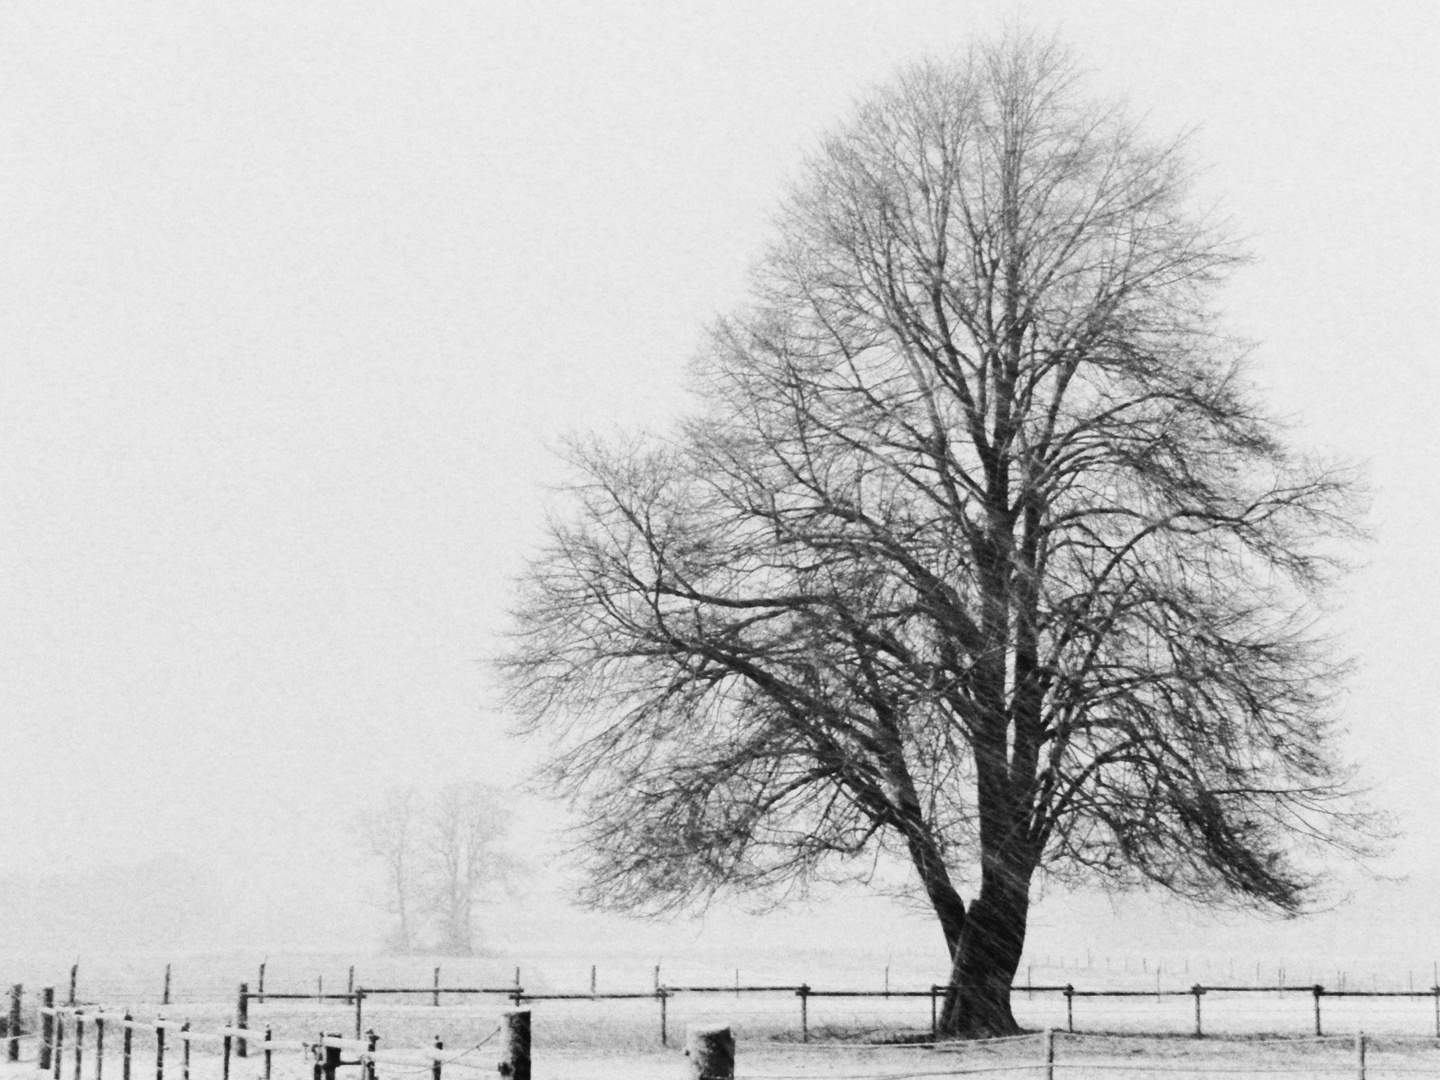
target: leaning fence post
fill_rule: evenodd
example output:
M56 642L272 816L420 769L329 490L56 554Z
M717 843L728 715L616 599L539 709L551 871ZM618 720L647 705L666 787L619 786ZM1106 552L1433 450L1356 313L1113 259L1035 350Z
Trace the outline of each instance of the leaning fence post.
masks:
M1074 1032L1073 1012L1073 1004L1074 990L1073 985L1067 984L1064 989L1064 993L1066 998L1067 1018L1067 1030L1072 1033Z
M808 1024L808 997L810 990L807 984L802 984L796 992L800 999L801 1005L802 1042L808 1043L809 1039Z
M733 1080L735 1071L735 1042L731 1029L725 1025L691 1025L687 1030L685 1053L689 1060L689 1080Z
M19 1061L19 1042L21 1034L21 1004L23 993L23 985L18 983L12 985L10 995L8 1034L9 1038L7 1053L7 1060L12 1061Z
M122 1058L122 1080L130 1080L131 1076L133 1029L131 1025L133 1015L127 1010L123 1015Z
M1202 988L1199 984L1194 984L1191 991L1194 996L1195 1010L1195 1037L1203 1037L1202 1022L1201 997L1204 992Z
M51 1064L54 1038L55 1018L53 1011L54 1003L54 987L47 987L42 990L41 1025L41 1041L38 1068L42 1071L49 1069Z
M242 982L239 986L237 998L236 1021L235 1027L242 1029L248 1028L248 983ZM246 1058L248 1054L248 1041L242 1036L236 1037L235 1052L237 1058Z
M1054 1044L1054 1028L1046 1027L1044 1034L1045 1080L1054 1080L1054 1065L1055 1061Z
M1356 1033L1355 1042L1357 1069L1357 1080L1366 1080L1366 1037L1363 1030Z
M1324 993L1323 985L1317 984L1312 987L1312 991L1314 1004L1314 1022L1315 1034L1317 1037L1322 1036L1321 998Z
M507 1012L502 1015L503 1039L498 1070L501 1076L511 1080L531 1080L531 1014L529 1010Z

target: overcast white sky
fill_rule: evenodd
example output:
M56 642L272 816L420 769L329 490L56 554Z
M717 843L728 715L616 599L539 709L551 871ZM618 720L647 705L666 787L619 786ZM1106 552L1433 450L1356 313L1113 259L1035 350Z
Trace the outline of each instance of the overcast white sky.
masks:
M1362 662L1347 707L1355 756L1408 831L1396 863L1440 875L1432 668L1440 647L1435 538L1440 532L1440 380L1434 354L1440 335L1440 7L1430 3L1175 2L527 3L427 0L398 3L6 0L0 9L0 759L2 875L40 870L60 851L72 865L178 853L216 859L288 890L335 849L340 826L369 793L391 784L480 777L507 783L525 764L490 707L480 658L496 649L513 575L538 535L557 441L566 431L662 423L682 405L682 371L706 321L734 303L769 233L768 217L806 152L866 88L912 58L952 52L1011 17L1062 34L1092 71L1096 92L1125 94L1158 135L1193 127L1207 195L1221 197L1259 259L1226 294L1232 328L1260 341L1258 375L1302 442L1368 462L1375 498L1368 566L1353 577L1341 622Z

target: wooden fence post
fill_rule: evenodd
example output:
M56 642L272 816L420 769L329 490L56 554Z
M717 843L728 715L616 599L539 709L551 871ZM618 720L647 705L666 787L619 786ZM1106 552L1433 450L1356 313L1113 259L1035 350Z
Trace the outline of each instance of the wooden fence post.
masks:
M103 1016L97 1016L95 1021L96 1035L96 1057L95 1080L102 1080L104 1057L104 1021Z
M364 995L363 991L355 991L353 999L355 1011L355 1037L358 1041L362 1036L363 1030L363 1003Z
M157 1017L156 1032L156 1080L164 1080L164 1059L166 1030L164 1024L163 1017ZM78 1074L76 1080L79 1080Z
M689 1060L689 1080L733 1080L735 1071L735 1042L731 1029L724 1025L691 1025L687 1030L687 1036L685 1053Z
M1055 1062L1054 1041L1054 1028L1046 1027L1044 1034L1045 1080L1054 1080L1054 1066Z
M526 1010L502 1013L503 1036L498 1067L499 1074L507 1080L531 1080L531 1012Z
M379 1036L371 1029L366 1032L367 1048L367 1056L363 1072L363 1080L376 1080L376 1064L373 1056L377 1049ZM268 1072L265 1080L270 1080Z
M1355 1042L1357 1065L1357 1080L1366 1080L1366 1037L1363 1030L1356 1033Z
M434 967L433 980L433 996L432 1005L438 1007L440 1003L440 966Z
M171 965L167 963L165 969L162 999L162 1005L169 1005L171 996Z
M262 961L259 966L258 972L257 991L257 999L260 1003L264 1003L265 976L266 968L266 961Z
M1316 984L1312 988L1314 1007L1314 1021L1315 1035L1318 1037L1322 1036L1321 999L1325 990L1320 984Z
M190 1080L191 1060L191 1041L188 1036L191 1027L190 1022L186 1021L181 1028L182 1052L182 1080Z
M1074 1033L1073 1010L1074 989L1072 984L1067 984L1064 989L1064 993L1066 998L1067 1016L1067 1031Z
M801 1011L802 1042L807 1044L809 1040L808 1023L808 998L810 989L807 984L802 984L796 992L800 999Z
M21 1004L23 993L23 984L12 984L10 993L7 1060L14 1062L19 1060L19 1042L21 1034Z
M78 961L70 968L69 993L68 1005L73 1006L77 1004Z
M53 1073L55 1080L60 1080L63 1056L64 1038L64 1017L63 1013L56 1011L55 1018L54 1053L52 1057Z
M265 1047L263 1052L264 1062L264 1080L271 1080L272 1060L272 1050L270 1045L272 1038L272 1029L268 1024L265 1030Z
M80 1080L82 1073L84 1027L83 1014L77 1010L75 1017L74 1069L74 1080Z
M667 1003L668 993L664 988L657 986L655 993L660 1003L660 1030L662 1047L668 1047Z
M442 1074L442 1063L439 1056L432 1058L431 1074L432 1080L441 1080ZM434 1049L438 1052L443 1050L444 1046L443 1042L438 1035L434 1041ZM504 1067L503 1062L500 1067L502 1072Z
M52 1059L55 1019L53 1012L54 1000L54 987L47 987L42 990L41 1041L38 1066L39 1070L44 1071L50 1068Z
M122 1080L131 1080L133 1030L131 1026L132 1014L127 1010L123 1015L123 1022L124 1028L122 1038Z
M336 1080L337 1070L341 1063L341 1051L339 1047L328 1045L323 1042L327 1036L338 1039L343 1037L338 1033L322 1033L321 1037L322 1057L322 1074L325 1080Z
M248 1004L249 996L247 983L243 982L239 984L237 999L236 1020L235 1027L242 1029L248 1028ZM237 1058L246 1058L248 1054L248 1043L245 1037L241 1036L236 1038L235 1053Z
M347 993L354 993L355 987L355 965L350 965L348 970Z
M1191 987L1194 996L1195 1012L1195 1037L1203 1037L1201 1003L1201 997L1204 991L1198 983Z
M937 995L938 989L933 983L930 988L931 1022L931 1036L932 1042L938 1038L938 1014Z
M229 1080L231 1059L232 1041L232 1036L227 1034L222 1037L222 1076L223 1080Z

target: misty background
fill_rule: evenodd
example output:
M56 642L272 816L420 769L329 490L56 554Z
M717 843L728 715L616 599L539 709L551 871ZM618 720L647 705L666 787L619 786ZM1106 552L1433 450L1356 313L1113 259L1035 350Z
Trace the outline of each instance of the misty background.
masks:
M1333 623L1359 661L1345 708L1349 752L1403 832L1375 881L1340 866L1350 904L1297 923L1213 915L1141 897L1048 894L1032 917L1029 950L1318 957L1427 965L1440 946L1437 749L1430 659L1440 650L1434 538L1440 530L1440 373L1440 235L1440 10L1426 3L728 3L164 3L13 2L0 6L0 920L0 950L13 956L123 949L377 949L386 924L350 823L390 787L478 780L511 788L535 752L508 739L484 660L500 648L512 580L537 541L566 432L659 425L685 408L684 368L705 323L743 298L746 268L770 239L770 215L807 152L865 90L911 59L950 52L1018 17L1069 42L1100 93L1124 95L1157 137L1188 132L1207 201L1217 201L1257 256L1224 294L1230 328L1257 341L1255 375L1301 445L1366 463L1374 496L1369 545ZM761 952L781 945L945 961L933 920L879 897L831 896L764 918L724 905L697 921L637 924L574 910L559 851L563 809L516 790L511 845L535 866L522 895L485 910L481 947L495 954Z

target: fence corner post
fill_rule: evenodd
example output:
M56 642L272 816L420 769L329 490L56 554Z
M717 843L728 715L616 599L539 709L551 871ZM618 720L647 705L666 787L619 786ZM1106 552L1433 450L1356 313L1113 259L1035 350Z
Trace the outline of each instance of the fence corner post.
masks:
M735 1072L735 1042L732 1030L728 1025L713 1024L709 1025L690 1025L687 1029L685 1054L688 1059L690 1080L733 1080Z
M508 1011L502 1015L503 1040L498 1068L499 1074L507 1080L531 1080L531 1012L527 1010Z

